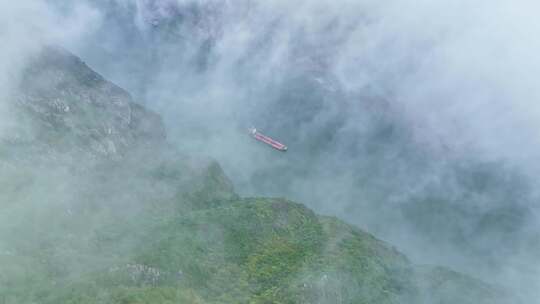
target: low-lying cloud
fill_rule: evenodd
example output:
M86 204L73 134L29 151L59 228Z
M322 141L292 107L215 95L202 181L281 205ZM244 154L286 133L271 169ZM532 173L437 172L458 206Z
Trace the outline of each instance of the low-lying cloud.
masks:
M465 270L475 262L462 260L462 252L440 240L441 247L423 250L430 242L408 230L415 212L406 206L412 201L439 201L457 216L464 210L469 219L456 218L456 226L471 234L488 214L517 205L532 214L521 223L527 237L535 232L538 169L540 108L536 101L540 96L536 78L540 71L540 20L534 15L540 5L532 1L389 1L250 1L166 0L102 1L73 3L66 1L22 1L0 5L0 32L10 44L0 51L0 118L3 123L7 95L25 58L41 44L61 44L82 57L92 67L132 93L137 100L162 114L169 130L169 140L183 151L210 156L219 160L244 195L286 195L299 200L324 213L336 214L397 244L409 254L423 261L445 263ZM291 149L286 155L257 146L248 136L245 129L254 125L284 141ZM520 253L511 258L532 265L538 265L538 261ZM528 291L539 283L529 281ZM499 243L489 242L486 249Z

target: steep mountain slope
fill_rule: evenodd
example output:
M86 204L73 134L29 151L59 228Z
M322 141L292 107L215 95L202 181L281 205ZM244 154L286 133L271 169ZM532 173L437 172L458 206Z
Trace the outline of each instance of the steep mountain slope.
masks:
M0 184L0 303L326 303L507 303L507 295L502 291L470 278L441 268L416 268L405 256L389 245L360 230L333 218L319 216L304 206L284 199L240 198L217 163L180 154L167 144L163 127L158 116L133 102L128 94L91 70L76 57L59 48L48 48L36 56L22 78L20 93L14 99L13 110L21 120L2 141Z
M47 148L55 152L66 152L66 154L113 157L127 153L133 146L141 144L163 143L165 136L164 128L158 115L148 111L132 101L127 93L89 69L81 60L60 49L50 48L41 53L40 58L35 58L28 69L24 73L20 89L21 94L17 96L18 114L27 122L32 124L30 131L28 124L21 124L33 138L26 138L15 130L11 133L12 138L23 144L25 139L32 145L43 144L40 154L48 154ZM58 151L59 147L65 151Z

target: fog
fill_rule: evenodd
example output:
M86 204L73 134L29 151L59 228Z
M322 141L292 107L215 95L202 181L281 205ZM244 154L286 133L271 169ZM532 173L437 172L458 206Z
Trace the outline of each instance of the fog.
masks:
M324 214L336 215L396 245L419 264L439 263L511 288L536 300L539 263L529 243L538 238L538 163L540 152L540 110L537 77L540 73L540 21L535 15L540 5L533 1L384 1L268 1L152 0L48 1L33 1L0 4L0 37L9 44L0 50L0 137L17 123L10 120L6 101L24 63L41 44L60 44L81 57L88 65L132 94L136 100L164 116L170 142L186 153L217 158L242 195L288 196ZM254 126L290 146L287 154L270 150L249 138L247 128ZM510 232L481 228L492 219L496 228L498 211L510 216ZM454 239L457 235L463 236L463 247ZM424 205L440 204L433 209Z

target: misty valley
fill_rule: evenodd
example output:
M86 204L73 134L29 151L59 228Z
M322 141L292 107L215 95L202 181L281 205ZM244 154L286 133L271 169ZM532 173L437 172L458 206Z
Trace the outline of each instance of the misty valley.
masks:
M337 1L117 0L24 0L0 5L0 37L6 46L0 49L0 304L61 303L250 303L488 304L537 303L540 298L540 245L538 173L537 106L522 100L534 100L540 92L533 80L540 70L540 63L531 58L525 70L522 60L529 51L540 49L540 38L518 39L508 45L509 37L528 37L540 29L532 14L535 4L404 1Z

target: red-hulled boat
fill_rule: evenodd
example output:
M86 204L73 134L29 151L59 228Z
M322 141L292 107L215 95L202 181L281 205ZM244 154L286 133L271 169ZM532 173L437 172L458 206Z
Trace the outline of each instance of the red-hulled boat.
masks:
M269 145L275 149L285 152L288 149L287 146L259 132L255 128L251 128L250 131L251 136L257 140Z

